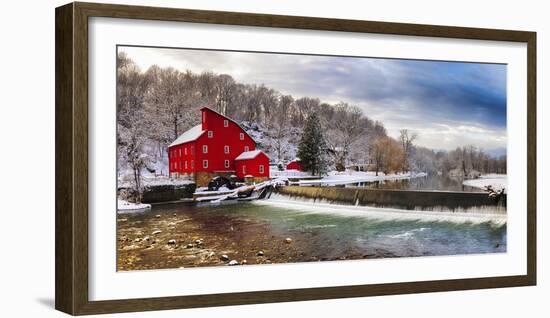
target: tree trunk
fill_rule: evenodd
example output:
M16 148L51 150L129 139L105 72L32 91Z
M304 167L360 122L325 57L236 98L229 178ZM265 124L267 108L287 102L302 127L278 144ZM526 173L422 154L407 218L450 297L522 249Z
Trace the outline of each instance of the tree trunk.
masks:
M174 117L174 123L173 121L174 127L174 140L178 138L178 131L177 116Z
M134 167L134 179L136 187L136 193L135 197L136 203L141 203L141 190L140 179L140 175L139 168Z

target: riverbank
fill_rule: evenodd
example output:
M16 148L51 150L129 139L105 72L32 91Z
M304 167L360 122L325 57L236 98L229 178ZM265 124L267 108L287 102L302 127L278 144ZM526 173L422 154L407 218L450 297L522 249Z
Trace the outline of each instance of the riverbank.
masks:
M427 176L427 174L422 172L416 173L411 172L403 173L389 174L387 175L382 172L377 173L372 171L366 172L348 170L342 172L332 171L326 176L322 178L309 180L307 179L296 182L299 185L341 185L366 182L387 181L404 180L414 178L418 178Z
M276 233L271 229L271 224L246 218L219 217L213 218L195 213L173 212L178 208L173 208L158 214L153 213L135 214L119 214L117 218L117 270L121 271L209 266L226 266L230 264L263 264L353 259L395 257L391 252L378 248L366 251L349 247L335 253L326 250L312 251L312 245L317 245L316 234L311 231L300 232L292 231L286 234Z
M506 192L507 186L507 174L489 174L487 175L482 175L476 179L472 179L464 180L463 183L464 185L473 187L485 190L489 185L494 191L505 190Z

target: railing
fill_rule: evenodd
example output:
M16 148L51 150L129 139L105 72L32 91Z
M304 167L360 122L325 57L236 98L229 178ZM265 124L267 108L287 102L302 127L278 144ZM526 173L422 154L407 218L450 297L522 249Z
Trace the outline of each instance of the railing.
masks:
M307 173L302 171L294 170L286 170L282 171L276 170L270 170L270 176L273 177L306 177L311 175Z

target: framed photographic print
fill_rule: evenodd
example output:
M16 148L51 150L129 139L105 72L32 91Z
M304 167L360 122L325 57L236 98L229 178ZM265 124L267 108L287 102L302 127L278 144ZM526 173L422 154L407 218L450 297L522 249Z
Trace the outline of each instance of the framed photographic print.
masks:
M347 20L83 3L71 3L56 9L56 309L75 315L245 304L536 285L536 33L532 32Z

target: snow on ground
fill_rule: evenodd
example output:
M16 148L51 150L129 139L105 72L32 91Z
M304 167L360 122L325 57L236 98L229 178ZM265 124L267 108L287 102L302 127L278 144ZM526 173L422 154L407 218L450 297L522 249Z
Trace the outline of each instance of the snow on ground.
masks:
M118 211L127 212L139 212L151 209L151 205L150 204L136 203L131 203L127 201L118 199L117 204L117 209Z
M172 178L165 176L144 176L142 180L144 186L166 185L182 185L191 184L195 182L192 180L181 178Z
M200 187L195 190L195 194L224 194L233 193L236 189L240 189L246 186L243 186L239 187L232 190L224 186L222 186L216 191L210 191L209 192L208 187Z
M168 159L166 155L161 158L157 158L149 163L146 168L141 169L141 178L143 187L151 186L174 185L184 185L194 183L194 181L182 178L177 178L177 179L168 177ZM118 179L118 188L129 188L134 187L134 175L133 170L123 163L119 163L118 173L117 171ZM151 152L154 150L148 150Z
M159 175L155 176L154 174L148 173L143 173L141 180L144 187L151 186L174 185L185 185L194 183L194 181L182 178L171 178L167 176ZM133 175L125 175L120 177L119 176L118 185L119 188L129 188L134 187Z
M488 174L486 175L482 175L478 178L465 180L463 181L463 185L469 186L482 189L485 189L486 186L492 186L494 190L498 191L499 190L507 188L507 175L503 174Z
M315 180L301 180L296 183L302 185L315 185L324 184L328 185L345 184L364 182L368 182L388 180L396 180L407 179L426 176L427 174L423 172L419 173L406 173L390 174L386 175L380 171L377 177L375 172L370 172L346 171L342 172L332 171L325 177L321 179Z
M276 168L270 170L270 176L273 177L303 177L310 176L310 174L309 173L297 170L286 170L280 171Z

